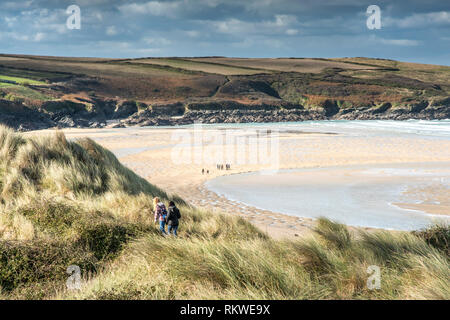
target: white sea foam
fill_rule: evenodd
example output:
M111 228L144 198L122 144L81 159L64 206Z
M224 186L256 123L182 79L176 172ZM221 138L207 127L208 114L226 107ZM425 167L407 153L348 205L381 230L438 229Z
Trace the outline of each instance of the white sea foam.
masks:
M445 120L410 120L406 121L384 120L337 120L315 121L293 122L271 123L254 123L232 124L203 124L204 129L213 128L257 128L276 129L281 131L296 130L306 132L337 133L355 135L415 135L450 138L450 119ZM190 126L180 126L182 127L189 127Z

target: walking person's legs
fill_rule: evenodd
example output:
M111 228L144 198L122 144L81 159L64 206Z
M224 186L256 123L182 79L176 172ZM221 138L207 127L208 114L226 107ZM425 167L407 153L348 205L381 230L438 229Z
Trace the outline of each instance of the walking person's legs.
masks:
M178 225L177 226L169 225L168 226L168 233L169 235L173 234L176 238L177 237L177 233Z
M165 221L160 221L160 230L162 234L167 234L165 230Z

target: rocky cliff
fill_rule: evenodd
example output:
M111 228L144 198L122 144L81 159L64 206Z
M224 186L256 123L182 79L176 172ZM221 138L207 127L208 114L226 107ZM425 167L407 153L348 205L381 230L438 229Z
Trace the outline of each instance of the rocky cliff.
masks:
M361 107L339 107L339 102L327 100L323 105L312 107L306 107L282 101L265 101L260 104L244 104L226 100L218 100L201 103L182 102L164 105L149 105L132 101L97 100L88 107L84 104L70 101L54 101L46 103L40 108L32 109L20 103L0 99L0 122L21 131L37 130L55 127L64 128L93 128L139 126L160 126L183 125L198 123L236 123L291 122L313 120L397 120L420 119L426 120L439 119L450 119L450 98L398 106L387 102L380 105Z

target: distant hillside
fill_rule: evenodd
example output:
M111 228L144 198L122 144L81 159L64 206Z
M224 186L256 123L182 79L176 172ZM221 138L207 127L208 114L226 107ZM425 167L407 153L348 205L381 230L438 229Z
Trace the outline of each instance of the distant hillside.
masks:
M449 299L449 228L438 227L414 234L405 232L381 232L353 234L345 226L320 219L313 238L290 241L275 241L240 217L207 212L191 207L178 197L169 195L120 164L113 154L89 139L68 142L61 132L50 136L26 136L0 126L0 299L361 299ZM182 216L178 239L162 237L159 233L152 216L152 199L155 195L166 201L172 198L180 208ZM81 287L77 290L69 290L66 286L68 266L79 266L81 273ZM367 286L368 266L380 266L381 274L381 289L372 290Z
M185 124L200 121L211 123L232 122L297 121L316 119L441 119L450 118L450 67L399 62L391 60L362 58L318 59L307 58L251 59L216 57L192 58L157 58L123 59L70 58L16 55L0 55L0 109L9 109L0 115L0 122L21 130L27 130L52 127L105 127L109 120L116 120L116 125L160 125ZM11 103L26 109L19 116L11 111ZM34 117L34 112L40 113L39 121L25 121Z

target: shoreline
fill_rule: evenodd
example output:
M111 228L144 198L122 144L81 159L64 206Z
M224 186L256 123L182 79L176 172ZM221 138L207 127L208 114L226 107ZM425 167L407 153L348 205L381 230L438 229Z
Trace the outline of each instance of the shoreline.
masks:
M428 162L394 163L382 163L347 165L318 166L312 167L298 167L284 168L279 170L280 172L305 171L321 169L319 170L342 169L368 169L388 166L398 167L400 168L406 165L425 166L440 165L450 165L449 161L441 161L437 162ZM202 184L205 190L215 193L218 199L224 198L226 202L233 204L240 204L247 207L251 207L260 212L269 212L273 215L278 215L285 216L297 219L300 221L306 221L313 225L317 219L292 213L271 210L256 206L256 205L247 203L243 200L236 199L229 195L226 195L213 190L207 186L207 183L219 177L215 177L207 180ZM386 204L404 212L412 212L423 216L435 218L442 218L450 215L442 212L437 214L426 211L426 205L422 204L416 204L402 203L395 201L398 203L390 202ZM380 227L359 225L354 225L342 222L352 229L377 230L403 231L395 228ZM221 175L220 177L243 175L258 175L259 171L248 171L244 172L234 172L229 174Z

